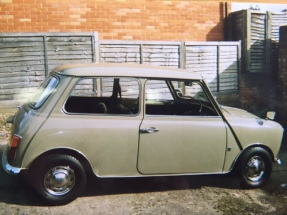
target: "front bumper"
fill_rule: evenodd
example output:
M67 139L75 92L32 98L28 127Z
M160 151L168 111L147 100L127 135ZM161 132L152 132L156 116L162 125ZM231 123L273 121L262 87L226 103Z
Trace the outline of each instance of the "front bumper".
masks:
M277 158L275 162L276 162L280 165L282 165L282 160Z
M7 173L14 174L19 174L22 169L23 168L19 168L11 166L8 162L7 155L8 150L9 148L9 144L6 144L6 145L3 151L2 158L2 165L4 169Z

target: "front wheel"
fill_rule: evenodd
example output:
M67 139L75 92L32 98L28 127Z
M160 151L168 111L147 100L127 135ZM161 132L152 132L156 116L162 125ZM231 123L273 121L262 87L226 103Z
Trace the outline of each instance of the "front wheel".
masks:
M255 147L247 150L242 156L240 160L240 167L239 169L242 180L244 184L248 187L252 188L256 188L262 186L269 178L271 174L272 170L272 160L269 153L264 149L259 147Z
M72 201L80 195L84 191L87 181L86 174L80 162L75 158L71 156L67 155L56 154L44 157L36 161L37 163L33 164L29 172L29 176L31 180L33 188L51 205L59 205L66 204Z

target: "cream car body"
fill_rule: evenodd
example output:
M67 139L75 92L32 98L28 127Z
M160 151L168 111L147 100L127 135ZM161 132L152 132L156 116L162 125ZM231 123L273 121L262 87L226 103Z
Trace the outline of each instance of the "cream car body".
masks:
M243 110L219 106L201 77L191 72L185 70L126 64L85 64L59 66L53 72L35 101L25 104L9 122L13 122L13 137L3 153L3 165L7 172L16 174L22 171L27 173L29 180L35 182L34 188L52 204L59 204L66 203L77 197L84 188L85 183L79 184L78 180L86 181L85 172L90 171L100 177L116 177L203 174L208 174L212 173L221 174L230 172L237 165L245 183L252 187L261 186L268 178L272 169L271 160L275 162L279 151L283 133L282 127L277 123L267 119L261 119ZM42 178L38 176L34 180L35 173L43 163L43 167ZM44 179L44 183L36 183Z

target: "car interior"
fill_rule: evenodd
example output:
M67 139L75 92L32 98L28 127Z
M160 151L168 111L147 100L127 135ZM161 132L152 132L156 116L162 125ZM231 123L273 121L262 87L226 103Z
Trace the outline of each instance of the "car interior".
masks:
M82 79L75 87L65 103L65 111L69 113L109 114L113 114L134 115L139 113L139 83L136 79L118 78L110 78L107 80L101 77L100 81L92 79L88 80ZM157 80L149 79L145 85L145 114L148 115L196 116L216 116L218 115L213 106L204 92L200 84L196 82L188 82L169 80ZM95 87L96 82L99 86Z

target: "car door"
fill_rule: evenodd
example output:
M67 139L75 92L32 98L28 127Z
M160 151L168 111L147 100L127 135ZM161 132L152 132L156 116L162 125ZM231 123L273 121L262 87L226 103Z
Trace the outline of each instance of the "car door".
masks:
M61 142L68 142L68 147L78 151L86 157L90 164L95 174L99 176L113 176L134 175L138 174L136 166L137 161L138 143L139 136L138 129L142 121L142 117L140 109L140 83L138 79L134 78L117 78L85 77L78 81L68 97L64 105L64 113L59 115L61 119L57 116L53 122L54 130L61 131L56 134L61 137ZM58 122L63 120L65 124Z
M166 174L197 173L222 172L225 157L226 145L226 126L222 118L218 114L209 100L202 86L199 82L195 82L190 86L179 87L185 83L181 81L147 80L145 87L145 112L143 121L140 127L140 134L138 160L138 169L141 174Z

